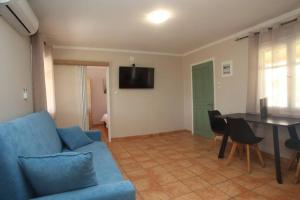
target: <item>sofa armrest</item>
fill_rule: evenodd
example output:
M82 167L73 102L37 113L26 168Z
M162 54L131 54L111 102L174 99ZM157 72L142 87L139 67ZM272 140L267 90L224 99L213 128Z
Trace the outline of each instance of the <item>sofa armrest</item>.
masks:
M101 132L97 130L92 130L88 131L85 131L85 132L89 138L95 141L101 141Z
M135 200L135 189L134 187L130 181L121 181L121 182L99 185L79 190L76 190L68 192L62 193L36 198L30 199L33 200L66 200L70 199L73 200Z

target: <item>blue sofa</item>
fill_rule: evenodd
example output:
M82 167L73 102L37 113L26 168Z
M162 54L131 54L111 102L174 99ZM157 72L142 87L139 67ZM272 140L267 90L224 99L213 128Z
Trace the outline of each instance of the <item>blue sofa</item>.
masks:
M99 141L100 136L100 132L96 131L87 132L88 137L96 141L88 145L82 147L75 150L77 152L93 152L94 166L98 182L97 186L90 187L78 190L41 197L36 197L33 190L30 185L24 177L18 163L18 156L35 156L58 153L68 151L64 146L59 136L54 122L50 115L46 112L40 112L31 114L24 117L0 124L0 200L25 200L29 199L42 200L135 200L135 190L131 182L124 179L114 161L110 152L104 143Z

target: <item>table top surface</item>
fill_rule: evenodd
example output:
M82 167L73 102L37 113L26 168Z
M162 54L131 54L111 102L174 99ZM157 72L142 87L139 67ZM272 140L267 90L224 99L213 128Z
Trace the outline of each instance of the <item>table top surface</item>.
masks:
M247 121L249 122L265 124L281 126L289 126L300 125L300 120L299 118L281 117L269 116L266 118L261 118L260 114L241 113L235 113L231 114L228 114L219 116L222 118L229 118L227 117L234 118L242 118Z

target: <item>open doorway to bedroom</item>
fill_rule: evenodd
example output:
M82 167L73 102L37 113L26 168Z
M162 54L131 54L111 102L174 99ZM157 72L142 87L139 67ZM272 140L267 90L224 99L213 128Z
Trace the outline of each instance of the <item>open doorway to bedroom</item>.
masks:
M94 66L70 64L67 61L66 64L54 64L54 83L55 87L56 113L55 120L58 127L80 126L84 130L101 130L101 136L102 141L107 142L111 141L110 128L110 114L109 71L109 66Z
M89 125L90 129L98 129L101 131L103 140L108 141L109 136L108 131L109 126L108 115L108 100L109 102L108 93L107 83L108 77L108 67L91 66L87 66L86 72L87 84L87 96L88 102L87 104Z

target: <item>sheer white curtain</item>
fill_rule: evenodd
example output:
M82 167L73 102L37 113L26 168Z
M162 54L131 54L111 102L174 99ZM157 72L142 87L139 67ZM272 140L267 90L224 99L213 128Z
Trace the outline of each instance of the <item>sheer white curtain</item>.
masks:
M80 66L80 80L81 84L80 85L81 103L81 121L81 125L82 129L87 130L89 129L88 109L87 92L87 70L85 66Z
M257 103L258 76L258 43L259 39L258 35L252 34L250 34L248 38L249 43L248 48L248 83L247 100L247 104L246 111L249 113L257 113Z
M258 51L258 64L257 97L257 111L259 110L258 103L260 98L267 97L268 101L269 113L276 115L300 115L300 24L298 21L283 26L279 25L272 28L264 30L259 34Z

